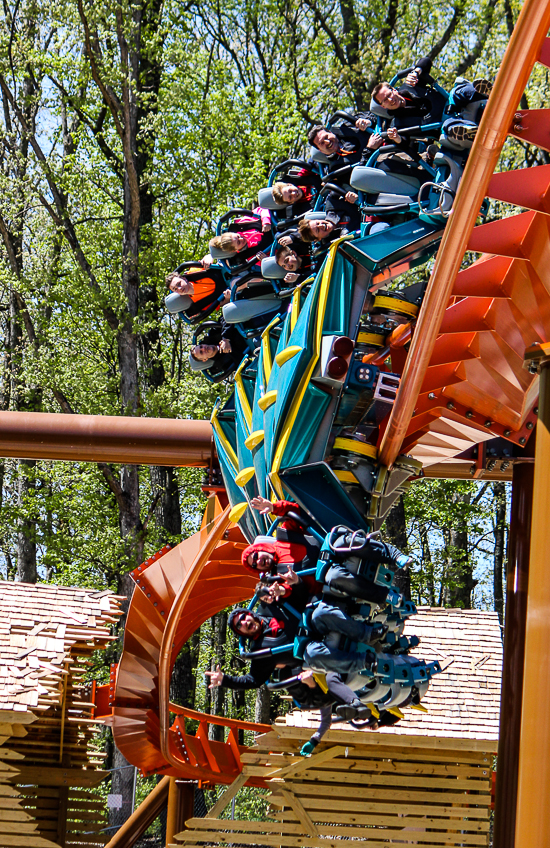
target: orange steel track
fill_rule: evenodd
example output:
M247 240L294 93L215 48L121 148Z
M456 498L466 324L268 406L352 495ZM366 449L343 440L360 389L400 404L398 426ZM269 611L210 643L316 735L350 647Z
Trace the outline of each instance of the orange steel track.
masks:
M508 46L462 180L452 214L442 240L402 374L401 386L380 446L379 463L390 468L400 453L409 453L427 464L454 456L471 445L498 435L524 445L536 421L533 411L538 399L538 378L523 370L523 352L532 342L550 339L550 283L548 193L550 186L550 168L544 166L493 174L508 134L550 150L550 109L515 112L536 61L550 67L550 42L546 37L550 23L550 4L545 0L527 0ZM486 195L532 211L474 228L477 213ZM398 356L410 334L402 328L387 352ZM459 272L466 249L483 254L471 267Z
M457 468L456 456L469 447L499 435L523 447L535 426L539 377L523 369L525 348L533 343L550 341L550 165L494 174L503 145L510 135L550 151L550 109L515 112L536 61L550 68L550 40L545 38L550 24L549 0L527 0L505 55L448 223L416 327L399 327L390 338L388 347L370 359L381 365L390 355L394 371L403 371L400 389L380 446L379 461L389 468L402 451L411 454L429 465L449 461L449 467ZM113 727L116 743L129 760L148 774L155 772L227 784L242 770L233 722L227 743L208 741L206 717L198 715L199 729L195 737L185 732L185 711L169 729L169 682L173 663L182 645L202 622L225 607L251 596L255 579L245 573L239 562L244 540L237 527L227 526L228 519L219 502L201 531L135 573L137 586L128 613L124 648L111 701ZM485 195L525 209L505 219L473 227ZM459 271L466 250L482 254L469 268ZM228 726L230 721L209 717Z
M240 752L247 750L238 743L237 729L267 732L270 726L210 716L169 704L169 688L172 669L177 656L184 644L204 621L227 606L251 597L256 580L243 569L240 560L241 551L246 545L239 528L229 524L227 507L223 512L220 503L212 497L202 529L173 549L152 558L133 572L136 585L126 621L123 651L116 675L116 693L114 676L110 687L99 687L97 715L113 712L108 721L112 725L116 744L129 761L138 766L144 774L159 773L217 783L231 783L241 770ZM208 739L208 723L218 724L231 728L226 743ZM186 732L185 717L199 721L196 734ZM176 721L169 727L170 712L177 713Z

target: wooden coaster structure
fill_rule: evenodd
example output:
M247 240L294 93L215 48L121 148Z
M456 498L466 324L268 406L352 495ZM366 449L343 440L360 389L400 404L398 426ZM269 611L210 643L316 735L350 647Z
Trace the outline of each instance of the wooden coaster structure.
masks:
M299 749L309 736L310 731L279 725L257 740L256 748L244 757L243 777L263 777L269 790L266 800L270 807L269 821L249 821L218 818L232 797L232 786L205 818L192 818L187 823L187 829L177 835L177 845L232 844L256 844L294 848L341 845L341 839L351 839L358 848L384 848L396 842L430 845L488 846L489 836L491 763L494 744L471 740L433 740L428 737L410 737L331 730L319 751L310 758L299 757Z
M550 357L549 166L493 175L508 135L550 150L550 110L515 111L536 62L550 68L549 0L526 0L506 54L475 142L443 240L417 325L400 329L380 355L402 365L401 386L380 448L379 463L389 469L403 449L425 460L428 474L462 477L485 475L507 479L513 466L513 497L497 795L494 848L545 848L550 830L550 806L539 801L550 797L550 662L550 586L546 573L550 451ZM141 610L140 626L152 632L153 655L136 660L138 677L150 686L141 690L142 704L132 701L126 682L111 705L115 732L144 745L151 744L150 767L173 775L200 771L223 778L220 762L204 742L189 756L192 744L181 729L168 726L168 687L175 640L184 639L186 624L179 624L203 595L209 596L200 613L206 618L229 603L250 595L244 583L230 598L225 589L215 599L211 589L242 576L238 566L239 540L221 510L204 526L204 546L180 558L181 583L170 583L151 614ZM180 454L193 422L171 422L168 434L155 420L111 419L108 430L119 435L114 445L108 432L83 430L72 437L59 436L61 423L31 414L0 413L0 446L6 456L105 459L104 439L110 459L126 462L209 465L209 426L194 427L190 456ZM473 229L482 198L487 195L528 210ZM517 446L511 466L504 455L497 456L501 466L495 471L481 445L495 435ZM534 483L532 458L521 450L536 426L537 436ZM471 268L458 272L467 248L483 255ZM149 603L147 580L157 586L153 563L138 580ZM219 842L259 842L258 830L253 839L227 834L217 836ZM270 836L262 830L261 844L289 844L285 835ZM245 752L233 749L233 762L241 767L236 779L242 782ZM56 416L77 430L84 416ZM475 827L463 844L477 844ZM123 445L131 427L133 443ZM124 660L118 673L123 684ZM167 439L159 445L159 432Z
M4 848L48 848L104 845L105 839L101 831L106 826L104 801L89 791L109 775L102 767L104 752L94 741L98 727L94 714L92 684L85 685L84 678L94 651L105 648L111 639L111 626L121 614L119 599L111 593L44 585L34 585L1 581L0 586L0 758L0 845Z

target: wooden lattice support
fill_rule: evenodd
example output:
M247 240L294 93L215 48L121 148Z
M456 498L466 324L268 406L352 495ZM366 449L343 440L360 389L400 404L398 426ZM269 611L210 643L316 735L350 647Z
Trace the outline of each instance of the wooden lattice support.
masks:
M268 797L270 812L268 821L251 821L194 817L187 822L188 829L175 836L179 845L196 846L208 844L259 844L267 846L337 848L342 839L353 839L354 848L385 848L394 842L438 846L487 846L489 842L492 764L495 740L436 738L374 734L350 730L331 731L315 757L304 759L297 756L309 730L281 725L258 739L256 749L243 757L247 774L265 777L272 792Z
M28 585L11 582L0 582L0 845L4 848L42 848L88 846L102 846L106 840L100 831L105 827L104 802L91 791L108 773L101 769L103 752L94 742L97 726L93 713L94 708L84 686L84 676L94 651L105 647L111 639L110 626L120 614L119 599L110 593L44 585Z

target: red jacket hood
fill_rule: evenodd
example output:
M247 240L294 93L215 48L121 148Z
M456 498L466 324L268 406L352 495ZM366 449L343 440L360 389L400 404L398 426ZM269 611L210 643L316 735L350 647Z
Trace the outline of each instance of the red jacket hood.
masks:
M255 552L263 552L270 553L274 558L275 563L278 563L279 558L275 544L264 542L257 542L248 546L242 551L241 560L243 565L248 572L255 575L259 575L259 571L250 566L247 561L249 555Z

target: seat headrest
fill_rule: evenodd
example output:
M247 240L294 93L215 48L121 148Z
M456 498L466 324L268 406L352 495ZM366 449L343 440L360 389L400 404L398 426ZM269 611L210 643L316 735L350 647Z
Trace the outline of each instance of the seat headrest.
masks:
M280 204L275 201L273 197L273 191L271 187L266 187L258 190L258 205L263 208L270 210L281 210L286 208L286 204Z
M171 293L165 297L165 305L168 312L172 314L176 314L185 311L190 308L193 302L188 295L182 295L175 293Z
M190 368L193 372L198 372L209 369L213 364L212 359L207 360L203 361L199 361L193 358L190 353L188 360Z
M261 272L263 277L267 279L282 279L286 275L287 271L278 264L274 256L263 258L261 264Z
M304 220L323 220L327 217L326 212L322 211L308 211L303 215Z
M372 98L370 103L369 110L370 111L379 117L387 119L391 119L392 117L391 111L385 109Z
M209 245L209 251L212 258L217 259L226 259L231 257L235 255L235 251L227 251L220 248L213 247L212 245Z
M325 164L330 164L334 161L329 157L316 148L312 146L310 149L310 158L315 162Z

